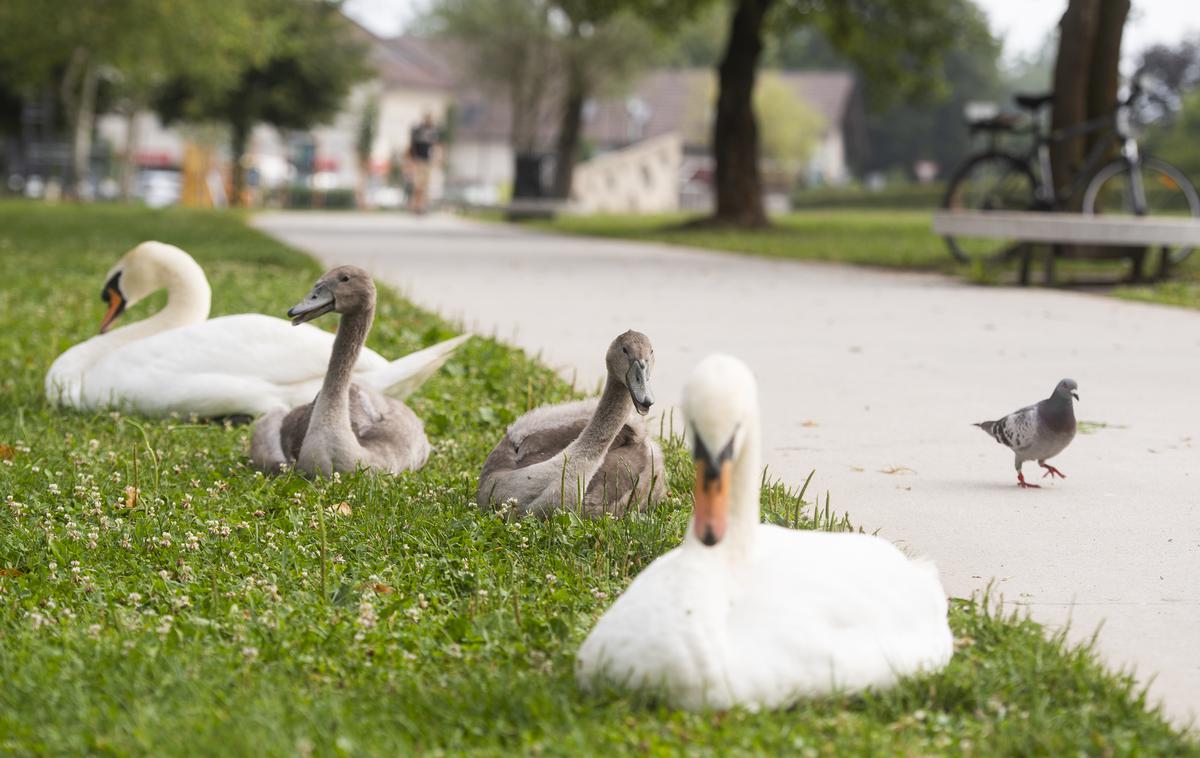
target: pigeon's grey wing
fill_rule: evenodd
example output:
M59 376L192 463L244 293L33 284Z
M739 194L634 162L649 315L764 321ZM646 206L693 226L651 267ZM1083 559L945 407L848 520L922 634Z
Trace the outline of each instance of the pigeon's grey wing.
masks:
M1021 450L1031 447L1037 440L1039 431L1038 416L1036 406L1029 406L1006 416L998 421L993 428L993 436L1001 443L1014 450Z

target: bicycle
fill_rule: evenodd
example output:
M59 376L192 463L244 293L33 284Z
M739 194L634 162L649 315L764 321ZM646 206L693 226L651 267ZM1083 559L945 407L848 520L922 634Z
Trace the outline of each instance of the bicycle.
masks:
M1041 114L1054 100L1053 93L1014 96L1016 104L1028 117L1006 112L989 118L967 120L972 134L982 132L991 135L990 145L968 157L953 174L942 201L942 209L997 211L1060 211L1082 190L1082 213L1145 216L1149 213L1200 217L1200 195L1185 174L1162 159L1144 156L1131 130L1129 113L1143 91L1136 77L1127 96L1108 114L1065 129L1049 130ZM1108 134L1094 144L1072 180L1059 189L1051 171L1050 145L1105 130ZM1018 241L970 240L948 236L944 237L951 254L961 262L1006 260L1014 256L1024 243ZM1026 152L1014 152L997 146L1002 136L1031 136L1031 146ZM1192 247L1164 250L1164 262L1180 263L1192 253ZM1107 160L1113 148L1120 145L1119 157Z

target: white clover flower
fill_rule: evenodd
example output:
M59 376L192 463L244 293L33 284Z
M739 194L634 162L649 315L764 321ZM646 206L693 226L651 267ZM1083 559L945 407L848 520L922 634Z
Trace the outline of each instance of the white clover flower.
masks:
M170 632L174 621L174 617L168 614L164 614L159 621L156 631L160 636L164 636Z

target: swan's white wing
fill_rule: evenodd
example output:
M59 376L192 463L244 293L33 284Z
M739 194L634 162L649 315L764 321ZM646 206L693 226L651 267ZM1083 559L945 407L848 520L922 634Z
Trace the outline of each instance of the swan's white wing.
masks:
M663 556L640 574L599 622L582 647L577 660L577 677L585 686L608 681L623 687L659 690L674 704L683 708L778 707L805 696L891 684L899 675L940 668L952 655L953 641L946 619L946 597L932 565L910 560L884 540L864 535L799 532L762 525L758 530L752 555L735 561L692 542Z
M308 325L293 326L288 322L256 313L222 317L164 332L119 347L96 362L83 376L85 406L124 405L147 414L179 413L206 416L239 414L256 415L278 407L291 407L311 400L324 376L335 335ZM386 361L374 351L364 350L356 367L356 374L386 366Z
M682 546L662 555L643 571L600 619L583 644L576 658L576 678L584 688L595 689L607 686L643 691L664 697L669 703L689 709L724 708L732 706L722 667L726 644L722 633L728 600L727 582L699 552Z
M374 388L394 399L403 400L415 391L447 361L461 344L469 339L470 335L460 335L415 352L356 375L357 380ZM361 361L357 369L362 369Z
M801 696L890 685L901 675L940 668L952 655L953 639L947 623L947 600L935 568L928 562L909 559L885 539L861 534L800 532L765 525L759 529L755 557L743 591L734 596L735 611L730 616L730 639L736 641L733 678L739 700L750 700L773 708Z

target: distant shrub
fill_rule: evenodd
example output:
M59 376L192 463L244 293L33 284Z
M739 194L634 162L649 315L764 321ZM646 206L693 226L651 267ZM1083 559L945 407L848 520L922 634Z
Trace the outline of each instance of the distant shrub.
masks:
M791 197L792 207L797 210L831 208L862 209L934 209L940 204L945 185L936 183L923 185L913 184L902 184L892 185L880 190L872 190L859 186L835 188L805 189L795 191Z
M284 207L292 209L316 209L345 210L357 208L355 192L349 189L339 189L324 191L318 191L305 187L294 187L281 191L281 199Z

